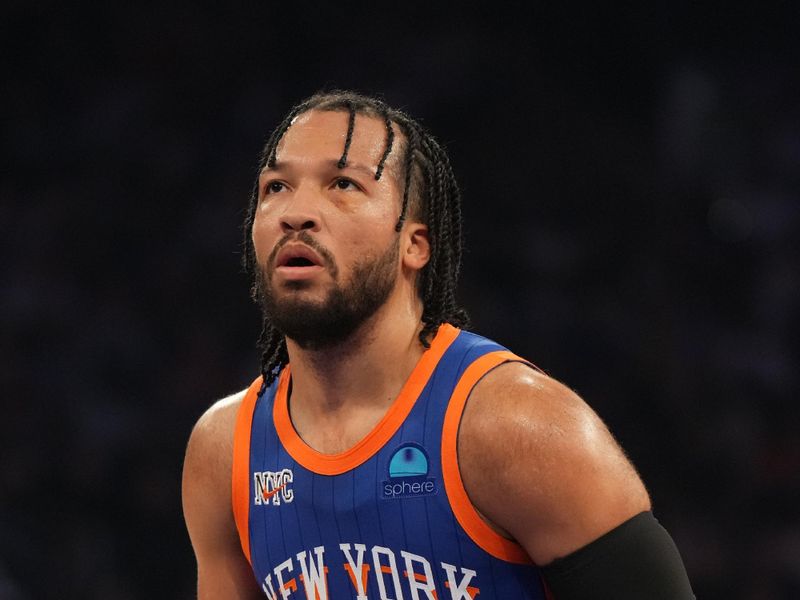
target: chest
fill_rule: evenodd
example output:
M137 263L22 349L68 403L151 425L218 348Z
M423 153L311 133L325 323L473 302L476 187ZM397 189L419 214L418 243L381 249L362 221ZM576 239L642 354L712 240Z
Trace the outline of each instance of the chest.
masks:
M336 455L344 453L355 447L366 438L381 422L386 417L390 402L386 402L385 405L363 406L355 409L336 411L313 415L303 413L299 410L291 412L292 425L298 436L308 447L321 454L328 455Z
M543 598L535 569L525 564L514 564L488 552L463 525L467 498L452 494L460 485L456 466L456 436L458 419L447 419L450 412L462 373L475 358L493 349L469 345L431 365L429 371L411 379L406 392L383 414L365 413L356 428L331 422L327 427L294 422L288 411L286 376L256 404L252 420L247 477L241 481L250 488L241 490L249 502L245 521L253 571L263 591L271 598L298 596L325 598L362 598L490 599Z

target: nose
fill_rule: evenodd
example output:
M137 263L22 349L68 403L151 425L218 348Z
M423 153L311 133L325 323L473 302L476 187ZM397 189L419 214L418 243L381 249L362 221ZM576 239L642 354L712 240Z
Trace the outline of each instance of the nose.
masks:
M319 218L318 209L320 205L320 199L308 190L298 189L286 207L280 218L281 229L285 233L304 231L318 231L320 222Z

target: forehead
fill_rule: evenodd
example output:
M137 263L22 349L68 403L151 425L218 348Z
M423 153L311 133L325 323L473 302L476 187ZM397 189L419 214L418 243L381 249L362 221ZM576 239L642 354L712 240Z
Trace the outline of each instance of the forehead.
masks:
M349 113L345 111L326 111L312 110L298 116L285 133L276 150L276 159L280 162L318 158L326 160L339 159L343 152L348 131ZM379 118L356 113L354 128L347 158L371 166L377 166L386 147L387 133L385 122ZM390 158L395 154L397 146L397 137Z

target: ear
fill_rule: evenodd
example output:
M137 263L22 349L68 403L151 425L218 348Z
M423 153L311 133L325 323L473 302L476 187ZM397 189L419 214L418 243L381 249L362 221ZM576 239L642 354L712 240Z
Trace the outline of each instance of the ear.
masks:
M402 246L402 261L404 266L415 271L420 271L428 262L430 258L430 244L427 225L415 222L407 222L402 230L402 234L404 242Z

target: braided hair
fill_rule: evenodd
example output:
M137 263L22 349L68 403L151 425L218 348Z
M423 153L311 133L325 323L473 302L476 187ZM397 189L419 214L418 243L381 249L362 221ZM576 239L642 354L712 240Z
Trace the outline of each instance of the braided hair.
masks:
M402 168L403 194L401 209L395 229L398 233L409 214L427 225L431 252L429 261L419 274L418 289L423 304L422 325L418 338L425 348L430 347L430 341L442 323L449 323L457 327L466 327L470 323L466 311L456 303L455 292L460 269L463 241L460 193L446 152L428 131L402 111L391 108L379 99L348 91L335 91L316 94L294 106L268 138L259 160L258 173L264 168L274 166L278 144L297 116L308 111L340 111L349 113L348 128L343 152L338 164L339 169L345 167L352 139L356 114L379 118L386 124L385 150L376 168L375 179L381 179L386 162L392 151L403 152ZM258 344L262 353L261 368L265 387L271 383L288 360L285 338L274 326L265 312ZM250 294L260 304L259 268L252 239L252 230L259 194L257 178L243 227L244 241L243 266L254 282ZM405 143L396 149L394 124L405 135Z

